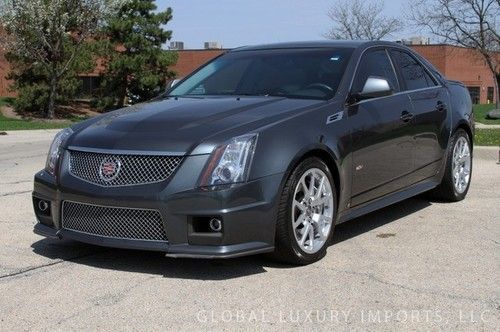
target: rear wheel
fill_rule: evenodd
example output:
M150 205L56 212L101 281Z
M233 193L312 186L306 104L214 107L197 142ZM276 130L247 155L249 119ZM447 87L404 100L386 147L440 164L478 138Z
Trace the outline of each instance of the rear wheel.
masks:
M332 176L326 164L318 158L308 158L299 164L290 176L285 185L281 198L278 215L276 235L276 250L274 256L278 259L289 263L302 265L312 263L324 257L333 232L336 213L336 191Z
M464 199L469 189L472 172L472 154L471 143L468 134L462 129L458 129L454 134L450 142L445 171L441 184L432 191L430 195L434 198L450 201L459 201Z

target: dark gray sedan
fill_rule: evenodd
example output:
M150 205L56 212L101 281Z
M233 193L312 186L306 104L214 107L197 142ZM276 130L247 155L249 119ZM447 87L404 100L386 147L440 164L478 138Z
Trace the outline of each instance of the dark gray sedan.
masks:
M316 261L326 254L335 225L426 191L441 199L458 201L466 196L471 180L473 123L471 99L464 85L446 79L428 62L404 46L386 42L311 42L270 45L235 49L215 59L178 83L164 95L151 102L115 111L75 125L57 134L50 149L45 169L36 174L33 195L34 209L38 221L34 232L48 237L67 238L103 246L161 251L170 257L224 258L268 252L287 262L305 264Z

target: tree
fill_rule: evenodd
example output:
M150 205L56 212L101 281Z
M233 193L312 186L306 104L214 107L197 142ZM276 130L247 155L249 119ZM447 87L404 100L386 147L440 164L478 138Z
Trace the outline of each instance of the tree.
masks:
M167 79L173 77L173 73L167 68L177 61L177 53L161 48L171 37L172 32L161 28L172 19L172 10L169 8L162 12L157 12L157 7L153 0L132 0L122 6L116 16L111 19L102 34L105 38L104 62L107 69L101 87L103 94L100 106L106 108L119 108L129 103L135 103L148 100L162 92L165 88Z
M48 107L50 98L50 73L45 66L38 63L33 63L31 58L26 58L14 50L12 50L4 55L10 64L10 71L6 77L13 82L10 87L11 90L17 92L17 98L14 99L14 106L17 112L24 113L29 113L36 116L46 116L46 111ZM66 74L62 76L56 90L55 104L59 106L67 104L71 99L75 98L81 86L81 82L78 78L78 74L84 72L91 72L95 67L92 48L85 43L80 49L71 65L69 66ZM69 43L65 48L71 48L73 44Z
M402 24L400 20L392 17L387 17L382 14L384 7L383 1L369 2L363 2L359 0L337 0L328 13L328 17L332 20L334 25L332 29L323 36L329 39L370 40L380 40L389 36L401 30Z
M0 0L0 21L4 26L8 36L3 41L9 51L15 53L27 63L37 67L37 69L48 74L49 98L46 115L49 119L54 117L58 90L61 82L66 76L78 55L85 41L89 39L104 23L106 18L114 12L118 6L122 5L125 0Z
M497 95L496 102L498 107L500 100L500 93L499 89L500 81L500 54L500 38L499 34L500 16L500 0L418 0L410 4L410 13L409 18L417 26L424 28L428 30L442 41L456 45L474 49L478 52L479 56L483 59L490 70L494 81Z

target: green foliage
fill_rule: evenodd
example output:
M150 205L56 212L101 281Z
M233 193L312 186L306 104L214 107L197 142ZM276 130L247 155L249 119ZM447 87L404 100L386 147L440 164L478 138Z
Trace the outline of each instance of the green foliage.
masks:
M16 103L16 108L21 111L45 111L48 118L54 118L56 105L71 96L76 90L75 70L87 62L83 61L85 43L94 37L96 32L100 30L107 18L113 15L127 0L0 0L0 21L7 34L3 35L0 41L10 54L9 58L14 68L11 78L16 81L14 87L19 89L20 97ZM35 77L28 77L29 73Z
M35 116L44 117L49 106L50 88L50 71L48 67L39 63L12 50L5 55L11 66L11 71L7 77L14 82L11 86L12 91L17 91L18 95L13 104L16 111L21 114L28 114ZM75 98L78 92L81 87L81 83L78 77L79 73L92 71L95 65L92 54L93 48L91 44L85 44L80 46L74 61L72 61L65 75L61 77L56 89L56 105L67 105L70 100ZM73 46L69 40L65 40L68 45L65 48L69 49Z
M0 114L0 131L21 130L46 129L55 129L64 128L70 126L75 122L69 121L60 121L54 122L35 120L27 120L13 119L7 118Z
M479 105L474 105L474 120L477 122L485 124L500 124L500 119L487 119L486 116L488 112L496 108L496 104L477 104Z
M489 146L499 146L500 148L500 129L476 129L475 132L474 144L480 146L478 145Z
M117 15L110 19L102 34L106 36L102 42L104 58L107 68L101 87L102 95L99 102L100 107L107 109L121 107L128 103L135 103L149 100L165 90L165 86L167 79L175 75L167 68L177 61L177 53L161 48L171 37L172 32L161 28L172 19L172 11L169 7L165 12L156 12L157 7L153 0L132 0L121 7Z
M5 106L3 105L10 106L14 103L15 98L11 97L0 97L0 107Z
M56 129L65 128L72 125L76 123L87 119L87 116L71 116L64 120L49 120L34 118L17 119L11 118L6 117L0 112L0 131L23 130L46 129ZM0 97L0 110L2 106L12 106L16 103L16 98L8 97Z

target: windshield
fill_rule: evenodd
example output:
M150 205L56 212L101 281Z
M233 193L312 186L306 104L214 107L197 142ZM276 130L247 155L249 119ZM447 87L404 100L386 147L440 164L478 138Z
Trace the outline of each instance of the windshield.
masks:
M352 53L352 48L338 48L336 49L299 49L231 52L224 55L207 64L183 82L173 88L168 92L169 96L209 96L220 95L265 96L281 96L291 98L330 99L335 95L344 73L348 61Z

